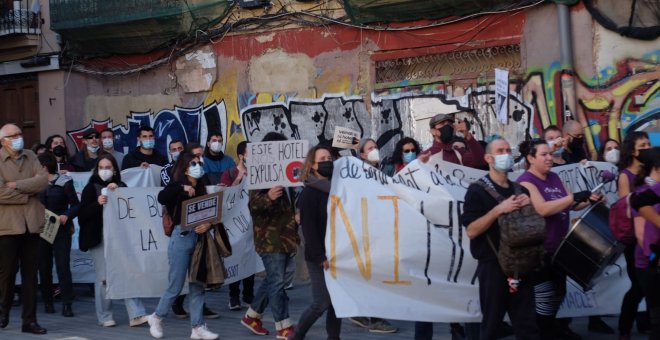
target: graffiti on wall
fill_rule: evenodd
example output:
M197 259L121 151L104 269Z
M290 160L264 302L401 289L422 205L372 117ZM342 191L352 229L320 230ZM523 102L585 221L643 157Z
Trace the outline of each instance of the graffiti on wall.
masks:
M106 128L111 128L114 133L114 149L126 154L138 146L137 138L140 126L147 125L153 128L156 141L156 150L164 155L168 155L168 143L173 140L180 140L185 143L192 142L205 142L209 132L220 132L226 140L226 132L224 128L227 124L227 118L225 106L223 101L204 106L200 106L193 108L186 108L176 107L172 109L164 109L155 113L149 112L131 112L127 117L126 124L116 124L110 119L102 121L93 121L78 130L67 131L67 135L73 140L77 150L80 150L83 146L82 138L85 131L90 128L100 131Z
M538 137L542 129L552 124L562 126L565 119L576 119L584 123L590 149L593 154L605 138L621 139L621 133L632 130L644 130L650 134L656 145L660 143L660 132L657 124L660 117L660 66L657 62L629 59L618 62L615 68L605 70L592 79L586 80L576 75L563 71L557 62L546 69L530 71L524 79L511 79L508 101L509 119L507 124L498 123L494 109L494 84L483 84L465 88L455 88L444 83L402 86L373 93L370 105L366 106L363 97L338 94L326 94L319 98L296 98L280 94L248 93L237 94L238 102L229 106L239 108L239 121L231 120L231 126L227 126L228 116L224 98L208 98L206 106L166 109L155 112L130 112L124 124L114 125L112 121L91 122L83 128L67 132L80 148L82 131L90 127L100 130L110 125L115 132L115 144L118 151L127 152L137 145L137 130L140 125L147 124L155 128L158 150L166 155L169 140L180 139L186 142L205 140L209 131L220 131L226 141L239 135L240 140L259 141L270 131L280 132L288 138L309 140L311 144L330 142L336 126L346 127L360 132L362 136L376 139L382 155L390 155L396 142L404 136L413 136L424 144L430 142L427 121L433 112L458 112L457 118L469 121L473 135L480 140L492 134L504 135L514 146L530 137ZM574 83L576 108L569 105L572 94L565 91L566 84ZM420 116L417 107L427 107L427 116Z

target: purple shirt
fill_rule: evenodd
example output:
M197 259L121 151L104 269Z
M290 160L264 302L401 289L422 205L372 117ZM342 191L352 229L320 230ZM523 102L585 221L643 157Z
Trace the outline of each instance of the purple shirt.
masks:
M643 240L641 248L638 242L636 243L635 254L635 268L646 269L649 265L649 257L651 253L650 246L652 244L656 244L660 242L660 228L656 227L652 222L645 221L644 225ZM650 189L658 195L660 195L660 182L650 187L647 185L640 186L635 192L640 193L648 189ZM660 212L660 203L653 206L656 212ZM636 217L640 215L637 211L633 210L633 216Z
M546 201L552 201L568 196L564 186L559 176L553 172L548 172L546 180L542 180L527 170L517 180L518 183L528 182L535 186ZM559 246L562 240L567 235L569 224L569 207L564 210L556 214L545 217L546 227L546 238L544 242L545 249L549 253L554 253Z
M636 188L635 187L635 182L636 174L632 173L631 171L627 169L623 169L620 174L625 174L628 179L629 186L630 190L628 191L633 192L634 192Z

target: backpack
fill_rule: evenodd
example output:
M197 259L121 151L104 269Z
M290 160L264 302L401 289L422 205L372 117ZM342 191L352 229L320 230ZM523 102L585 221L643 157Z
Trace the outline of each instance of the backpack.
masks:
M516 278L530 273L541 267L545 253L544 243L545 237L545 219L537 213L533 206L529 204L519 210L499 216L497 220L499 225L500 233L499 247L496 248L491 239L486 235L488 242L495 253L503 273L509 277ZM499 203L506 199L496 191L488 179L485 177L475 182L486 190ZM515 195L523 194L521 185L515 182L510 182L513 186Z
M615 239L626 245L632 245L635 241L634 226L632 213L630 205L630 199L632 192L627 195L620 198L610 207L609 218L609 227Z

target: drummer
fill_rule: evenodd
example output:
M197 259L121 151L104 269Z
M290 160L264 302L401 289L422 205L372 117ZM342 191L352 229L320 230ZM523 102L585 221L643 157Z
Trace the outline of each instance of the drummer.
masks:
M558 338L577 339L581 338L566 325L556 323L556 315L566 294L566 275L552 266L551 261L552 256L557 250L563 238L567 235L569 226L569 211L584 209L589 205L588 200L598 201L602 199L602 195L585 191L571 193L556 173L550 171L553 165L553 151L545 140L524 141L520 146L520 151L527 162L527 170L517 180L521 185L529 190L531 202L539 214L545 218L546 224L546 239L544 243L546 253L543 266L534 279L537 322L543 338L553 339Z

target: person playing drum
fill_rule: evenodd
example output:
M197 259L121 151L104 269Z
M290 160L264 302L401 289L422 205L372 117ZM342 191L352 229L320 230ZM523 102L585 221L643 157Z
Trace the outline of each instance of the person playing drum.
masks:
M551 149L545 140L524 141L520 146L520 151L527 162L527 170L516 180L524 187L528 189L532 204L539 214L545 218L546 224L546 238L544 244L546 252L543 266L536 274L534 279L537 321L543 338L552 339L556 337L569 338L579 338L579 336L571 331L568 326L558 327L555 322L555 317L566 294L566 274L551 266L552 255L557 251L562 240L567 234L569 226L569 211L585 209L589 204L588 200L597 201L602 200L602 195L584 191L572 193L567 189L558 175L550 171L553 165L553 158Z

